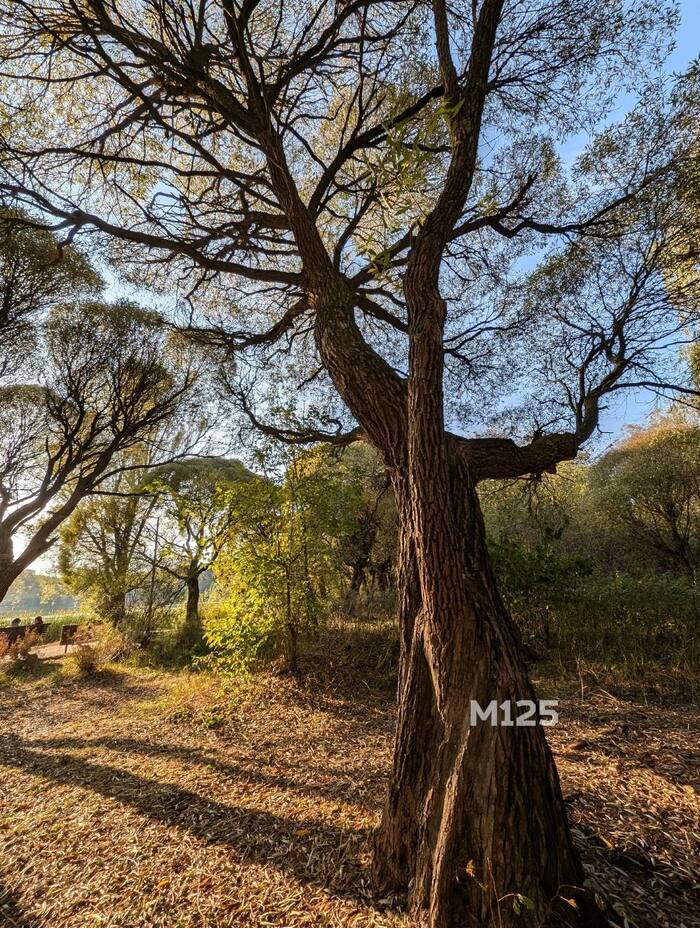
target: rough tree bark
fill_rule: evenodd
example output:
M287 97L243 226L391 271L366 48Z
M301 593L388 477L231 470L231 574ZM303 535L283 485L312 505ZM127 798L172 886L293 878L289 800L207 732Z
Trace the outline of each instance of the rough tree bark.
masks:
M8 531L0 530L0 603L3 599L15 578L12 571L13 561L14 561L12 535Z
M452 928L456 926L598 924L599 916L580 889L584 877L571 839L556 769L541 727L469 726L471 699L482 705L535 698L520 653L516 630L499 596L488 559L476 485L487 448L478 444L473 460L443 426L441 303L412 335L410 383L405 394L374 353L358 350L353 314L336 290L330 301L317 304L317 337L327 365L342 395L389 466L401 524L398 578L401 651L396 742L388 799L375 837L373 874L378 890L406 890L413 911L428 911L431 928ZM512 906L514 892L535 904L517 917ZM397 415L384 416L381 398L394 391ZM432 282L419 274L415 287L422 300Z
M584 878L570 836L557 773L542 727L493 727L486 721L470 727L470 699L481 704L535 698L520 655L517 633L498 593L488 561L478 499L467 468L457 454L450 454L448 471L452 534L442 525L426 539L416 535L413 523L402 519L400 585L402 649L396 741L388 800L375 838L374 877L379 888L406 890L413 910L429 910L431 926L562 924L598 921L579 890ZM443 565L434 571L420 570L415 552L433 544ZM534 917L526 910L518 917L512 907L514 892L524 895L536 905ZM564 899L576 899L576 910Z

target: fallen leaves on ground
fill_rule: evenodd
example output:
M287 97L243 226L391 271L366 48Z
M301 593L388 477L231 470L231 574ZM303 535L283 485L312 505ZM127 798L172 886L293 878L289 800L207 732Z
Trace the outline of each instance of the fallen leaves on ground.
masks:
M0 925L18 928L227 928L231 926L407 928L416 924L391 898L375 900L369 882L369 838L383 800L391 751L393 708L387 694L359 684L351 692L345 679L303 680L263 675L233 699L208 678L129 669L77 684L4 688L0 707ZM650 707L599 693L582 700L570 697L560 705L560 726L550 730L576 838L595 886L642 928L697 928L699 805L698 794L698 716L679 709Z

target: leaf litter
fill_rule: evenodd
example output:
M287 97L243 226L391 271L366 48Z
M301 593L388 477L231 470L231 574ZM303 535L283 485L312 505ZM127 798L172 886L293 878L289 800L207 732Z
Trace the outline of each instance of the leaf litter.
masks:
M369 875L371 831L378 821L389 771L394 713L388 685L375 691L363 679L353 686L352 675L295 678L264 674L231 697L210 677L129 669L89 681L53 686L13 686L0 692L0 924L5 928L297 928L413 928L417 924L396 898L374 898ZM599 691L581 699L572 694L559 702L560 724L548 732L560 772L572 826L592 887L614 905L621 921L644 928L698 928L700 905L700 714L687 708L645 704Z

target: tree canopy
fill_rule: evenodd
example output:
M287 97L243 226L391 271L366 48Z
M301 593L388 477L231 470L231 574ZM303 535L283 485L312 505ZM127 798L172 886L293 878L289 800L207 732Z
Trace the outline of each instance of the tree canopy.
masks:
M19 211L2 207L0 211L0 384L17 372L34 348L37 325L51 309L71 298L94 294L102 288L102 280L83 255L70 245L65 245L49 232L26 225L27 215Z
M3 189L55 228L108 234L120 242L148 247L151 269L207 295L190 321L202 337L249 353L250 365L265 364L301 383L316 366L309 335L345 403L371 436L391 430L389 409L402 408L408 327L404 273L421 265L417 247L439 272L446 310L443 345L449 390L448 413L459 433L481 433L510 410L511 434L538 440L520 450L503 440L462 444L475 472L489 477L541 468L570 455L593 434L603 398L635 383L688 386L657 359L656 347L689 336L673 310L691 284L675 279L673 295L659 280L692 220L666 196L681 171L697 101L691 87L680 102L654 88L652 77L676 23L674 3L620 0L613 16L581 3L483 3L482 15L384 3L324 4L314 13L288 0L243 7L213 1L179 15L176 4L140 2L85 3L24 1L8 7L3 54L12 133L3 135ZM319 314L310 282L319 275L332 284L346 306L341 336L339 313ZM639 104L621 123L595 133L622 87L639 96ZM264 402L266 387L241 364L234 392L248 408ZM585 126L591 141L571 170L558 155L558 141ZM385 413L371 412L346 374L361 358L362 382L384 398ZM301 435L333 422L326 402L302 407ZM522 265L527 254L545 259L532 281ZM291 369L276 348L281 341L294 349ZM557 423L566 430L542 436Z
M516 892L530 901L523 922L600 921L574 847L551 751L540 727L472 731L470 701L512 702L533 696L517 633L492 574L476 488L482 480L541 473L571 459L595 435L603 408L622 391L641 388L695 397L698 392L678 354L698 340L698 278L684 271L699 217L677 193L697 151L697 95L687 83L679 93L664 76L663 64L678 18L674 1L482 0L460 4L355 0L310 5L294 0L201 0L3 0L0 47L0 192L34 224L77 240L105 243L155 287L179 288L182 329L193 338L221 349L221 383L260 431L291 441L369 439L390 473L401 528L398 563L401 658L397 736L388 798L375 840L373 876L380 891L406 891L414 911L427 910L431 928L488 920L496 903L500 925L512 925L520 915L497 907ZM564 156L566 143L583 149L571 164ZM616 121L615 107L625 93L628 113ZM573 907L561 889L580 887Z
M700 430L693 425L665 423L645 430L638 430L608 452L593 469L593 488L605 515L620 527L619 544L627 546L673 570L686 573L691 579L695 577L700 560Z
M179 403L194 383L195 370L189 366L167 365L168 336L158 316L129 305L92 303L59 306L51 312L42 327L40 343L36 351L37 368L35 383L16 383L0 388L3 427L0 433L0 596L21 571L57 541L56 530L86 496L126 466L118 456L157 433L159 425L174 415ZM29 533L29 541L21 554L13 551L13 540L20 532Z

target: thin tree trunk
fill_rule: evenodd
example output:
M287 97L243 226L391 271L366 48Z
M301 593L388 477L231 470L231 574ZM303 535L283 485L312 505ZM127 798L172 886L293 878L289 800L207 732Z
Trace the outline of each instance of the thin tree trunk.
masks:
M202 629L199 612L200 589L199 584L199 571L193 566L186 580L186 600L185 621L180 639L183 646L191 648L200 642L202 635Z
M121 592L113 592L106 596L103 607L104 616L116 626L123 624L126 616L126 593Z
M345 608L346 612L352 615L356 609L360 591L363 584L366 586L366 579L364 565L356 561L352 566L352 571L351 580L345 598Z
M292 609L292 601L291 578L289 572L289 568L287 568L286 583L286 621L288 642L287 651L287 670L291 673L296 673L298 666L298 632Z
M200 595L199 580L199 576L195 574L196 575L188 577L187 584L186 622L189 626L194 627L199 626L199 599Z

